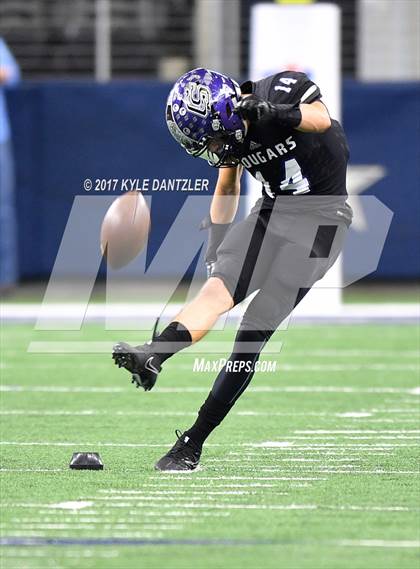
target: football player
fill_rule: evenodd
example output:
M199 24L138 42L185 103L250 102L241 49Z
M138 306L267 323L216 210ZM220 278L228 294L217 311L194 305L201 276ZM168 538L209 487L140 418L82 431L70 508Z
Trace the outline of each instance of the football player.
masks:
M186 73L175 84L169 95L166 110L166 120L169 130L178 143L192 156L206 159L210 165L220 169L209 215L202 225L210 231L206 259L209 277L198 294L159 335L154 334L151 342L135 347L122 342L114 347L113 357L117 365L129 371L135 384L149 390L153 388L163 363L179 351L198 341L211 329L218 317L258 290L247 308L237 333L231 355L218 376L193 425L184 432L177 431L177 442L154 466L161 471L193 470L198 466L203 445L207 437L221 422L251 381L260 352L275 330L317 281L322 278L338 257L353 214L346 202L346 174L348 147L342 126L330 117L317 85L302 72L284 71L255 82L248 81L239 86L233 79L213 71L199 68ZM262 195L248 216L238 223L232 224L238 204L241 174L244 168L262 183Z

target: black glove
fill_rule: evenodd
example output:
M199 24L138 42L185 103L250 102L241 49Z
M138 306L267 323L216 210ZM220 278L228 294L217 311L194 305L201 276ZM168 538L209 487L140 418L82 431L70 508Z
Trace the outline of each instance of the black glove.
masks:
M299 126L302 120L302 116L298 103L294 105L290 104L274 104L259 98L254 95L251 95L242 99L235 108L235 112L243 119L247 120L252 123L258 122L263 123L271 121L277 122L279 126L293 128Z
M209 278L213 270L213 266L217 259L217 255L216 253L217 249L223 240L231 225L231 223L223 224L217 224L212 222L209 214L200 224L200 230L209 229L209 235L205 257L205 262L207 270L207 277Z

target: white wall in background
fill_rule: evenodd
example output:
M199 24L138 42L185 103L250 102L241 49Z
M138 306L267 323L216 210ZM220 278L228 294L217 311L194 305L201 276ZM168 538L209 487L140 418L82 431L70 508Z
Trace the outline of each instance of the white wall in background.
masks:
M357 45L358 77L364 80L420 80L420 0L359 0L358 19L358 27L359 33Z
M285 69L290 69L307 73L320 87L324 100L332 117L340 120L341 110L341 96L340 9L333 4L293 5L256 4L251 10L250 79L256 80ZM296 309L296 313L302 315L319 314L330 315L339 314L341 306L341 257L323 279L317 284ZM261 194L261 184L247 174L248 201L249 210Z

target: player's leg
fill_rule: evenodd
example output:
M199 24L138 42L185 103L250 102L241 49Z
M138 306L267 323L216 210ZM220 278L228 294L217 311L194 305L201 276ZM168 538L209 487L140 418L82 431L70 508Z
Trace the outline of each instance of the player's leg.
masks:
M265 238L270 217L270 212L266 210L261 212L256 208L250 216L242 222L234 226L224 239L217 252L217 260L214 264L212 275L204 285L195 299L181 310L174 320L190 331L192 343L200 340L214 325L218 317L240 302L247 296L259 288L266 277L273 254L270 250L270 241Z
M342 223L338 225L321 225L316 232L314 241L310 247L303 244L290 242L281 247L261 289L251 302L245 314L235 340L234 350L226 364L217 377L209 397L210 401L214 399L228 406L232 406L249 384L254 374L255 365L264 346L276 329L301 301L315 283L323 277L336 260L341 251L347 228L346 224ZM203 431L200 435L200 416L196 437L199 443L203 442L202 435L209 435ZM205 417L205 412L199 412Z
M327 271L334 263L340 253L347 227L344 223L338 226L324 225L322 229L317 231L312 247L290 242L282 247L260 291L250 303L236 337L233 351L228 361L219 374L208 397L200 409L195 423L179 437L178 441L171 451L157 462L156 468L160 470L184 470L196 467L200 459L203 443L212 431L220 424L251 381L254 373L256 363L264 346L275 330L307 293L315 282L324 276ZM301 262L305 258L312 258L311 262Z
M231 309L234 304L232 296L223 281L218 277L210 277L203 286L195 298L187 305L183 308L179 314L175 317L174 321L179 323L190 332L192 344L199 341L214 325L219 316Z
M223 420L249 384L254 374L255 365L264 346L272 335L278 324L273 317L277 309L279 322L292 310L294 304L304 297L304 292L297 295L288 291L283 294L280 290L275 299L261 291L254 298L248 308L236 336L233 350L224 367L218 375L211 391L198 413L198 417L192 426L183 433L177 432L178 442L156 463L155 468L162 471L193 470L198 466L204 442L211 433ZM264 317L261 313L261 305L264 305L264 309L269 317L263 325Z
M214 276L205 283L196 298L179 313L175 319L158 336L154 337L151 343L135 347L121 342L114 347L113 357L117 365L126 368L132 375L132 382L148 391L152 388L164 362L176 353L202 338L214 324L218 317L259 287L267 272L270 262L270 256L265 240L266 229L270 215L267 211L261 213L257 210L245 220L234 226L220 246L218 252L218 259L215 265ZM265 249L264 254L259 254L261 249Z
M233 300L231 295L220 278L215 277L209 279L203 286L194 300L184 308L178 316L158 335L153 337L152 341L142 346L134 346L121 342L114 347L113 356L114 360L118 366L126 368L132 375L132 382L138 387L142 387L146 390L150 390L154 386L163 363L175 354L201 339L214 324L219 316L230 309L233 305Z

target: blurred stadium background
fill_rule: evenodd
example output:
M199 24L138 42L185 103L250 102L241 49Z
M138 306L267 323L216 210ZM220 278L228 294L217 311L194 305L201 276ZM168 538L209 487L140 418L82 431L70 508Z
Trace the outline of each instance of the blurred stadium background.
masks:
M87 178L126 178L169 177L208 177L213 181L215 173L198 161L189 160L169 140L163 118L164 103L171 81L193 66L207 66L243 79L247 77L250 57L251 10L257 2L242 0L76 0L72 3L55 0L0 0L0 34L7 43L20 68L22 81L5 89L14 150L15 206L17 221L17 266L1 277L3 292L12 292L11 285L20 283L8 300L36 290L29 283L45 281L50 275L74 197L85 194L82 181ZM378 287L356 285L345 291L345 299L361 298L412 301L416 293L412 285L420 275L418 246L420 236L418 187L419 175L419 136L415 126L419 110L419 3L415 0L340 0L341 22L342 118L351 146L351 163L356 180L349 187L359 193L375 195L395 214L378 269L363 282L367 285L383 284L378 295ZM184 199L184 194L164 195L166 206L153 208L154 237L165 232ZM15 254L13 230L8 231L6 207L1 254L3 258ZM344 261L344 272L352 270L350 257ZM312 4L287 1L279 4ZM296 41L300 41L302 30L296 32Z
M213 183L216 173L202 161L189 158L173 143L164 122L164 106L171 83L188 68L206 66L244 80L249 76L254 15L260 1L243 0L0 0L0 99L0 235L2 443L1 526L2 568L74 567L139 567L139 544L144 567L203 568L247 567L327 569L364 567L417 568L419 538L417 449L419 418L418 320L420 263L420 133L420 5L418 0L330 0L340 11L340 39L336 54L340 64L341 113L351 150L349 189L354 194L375 196L395 214L376 270L343 291L343 319L307 320L289 330L277 373L260 375L211 441L205 459L206 468L191 478L160 479L150 467L171 440L172 431L191 420L213 380L213 373L192 374L193 354L188 352L168 363L158 387L147 397L130 389L108 360L108 351L121 332L103 327L106 266L102 263L85 323L85 301L93 271L88 254L98 255L99 236L88 214L72 227L79 234L59 292L60 304L51 304L52 325L34 327L75 197L86 196L85 179L208 178ZM129 273L119 289L126 310L122 316L134 316L129 301L143 302L141 310L150 317L145 301L162 301L169 290L166 283L184 277L174 254L145 287ZM153 196L152 232L147 254L150 262L186 199L183 192L158 192ZM106 470L81 477L66 468L72 451L101 451ZM363 237L377 221L360 208L353 229ZM302 0L271 2L305 9L328 2ZM343 277L354 274L356 259L345 255L342 266ZM148 340L150 333L130 331L123 338L134 343ZM180 251L191 237L186 223L175 244ZM229 351L232 329L221 332L222 356ZM204 280L203 264L196 257L184 276L191 276L195 266ZM297 29L292 47L304 43L305 29ZM171 300L181 303L184 291L181 286ZM66 322L60 332L57 317Z

